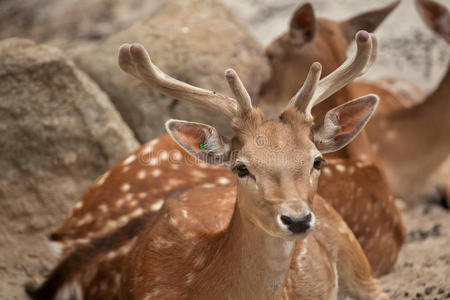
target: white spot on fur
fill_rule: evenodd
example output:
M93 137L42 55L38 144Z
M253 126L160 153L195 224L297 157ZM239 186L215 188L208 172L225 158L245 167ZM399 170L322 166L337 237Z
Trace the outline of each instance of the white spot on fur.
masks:
M130 167L128 166L126 166L122 168L121 173L125 173L129 171L130 169Z
M74 206L75 207L73 208L78 210L82 208L84 204L82 201L78 201Z
M398 133L393 130L389 130L386 134L386 139L389 141L391 141L396 138L397 134Z
M145 170L140 170L137 174L137 178L140 179L140 180L145 179L147 174Z
M155 177L159 177L161 175L162 171L159 169L154 169L152 172L152 176Z
M158 211L162 206L164 202L161 198L160 200L157 201L153 204L152 204L150 209L153 211Z
M99 210L103 213L104 213L108 212L108 208L107 205L103 204L102 204L99 206Z
M341 173L345 172L346 168L344 165L339 164L338 163L335 167L337 171L341 172Z
M141 153L142 155L146 155L150 154L153 150L153 146L149 144L147 144L144 148Z
M162 150L164 151L161 151L160 155L160 159L163 160L167 160L169 156L167 151L166 150Z
M115 205L118 209L120 207L125 203L125 199L124 198L120 198L116 201Z
M108 177L110 173L110 171L107 171L107 172L103 174L100 178L98 178L94 185L97 186L99 186L103 184Z
M79 222L75 223L78 225L76 226L82 226L86 224L87 223L91 222L93 219L93 218L92 214L88 213L84 216L84 217L77 221Z
M186 210L184 209L182 209L182 214L184 218L188 218L188 214Z
M142 192L138 194L138 197L142 199L146 197L148 194L146 192Z
M142 208L138 208L131 213L131 217L136 218L134 217L138 217L142 215L143 215L144 211Z
M201 186L201 187L206 188L214 188L217 186L214 184L210 183L206 183L202 185Z
M197 170L193 169L195 170L193 170L189 173L193 174L191 175L197 178L205 178L207 176L204 172Z
M120 217L118 221L122 226L128 223L129 221L129 217L127 216L124 216Z
M177 160L178 161L182 159L182 153L179 151L177 150L173 152L173 156L174 160Z
M328 176L330 176L332 173L331 169L328 167L326 167L323 169L323 173Z
M154 166L158 164L159 162L158 158L154 157L152 157L149 162L149 165Z
M130 190L131 186L129 185L131 184L125 183L123 185L122 183L121 190L122 192L126 192Z
M136 155L135 154L131 154L133 155L128 156L123 162L122 164L125 165L127 165L131 163L136 159Z
M218 183L222 185L226 185L230 183L230 180L228 178L224 177L220 177L218 180Z

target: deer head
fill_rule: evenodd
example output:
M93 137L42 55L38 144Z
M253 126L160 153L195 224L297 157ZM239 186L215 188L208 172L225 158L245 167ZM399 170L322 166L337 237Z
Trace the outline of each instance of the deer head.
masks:
M374 95L365 96L329 110L322 124L314 124L311 109L365 71L372 63L376 55L375 38L366 32L357 32L356 38L358 49L355 58L348 61L328 76L320 80L321 64L315 63L311 66L304 84L276 120L265 120L261 110L253 107L250 98L237 74L231 68L224 73L236 99L229 98L208 90L201 89L179 81L165 74L153 65L145 49L140 44L124 45L120 48L119 63L122 69L152 86L165 95L222 113L230 119L231 126L235 134L230 138L221 135L215 128L205 124L170 119L166 124L167 131L180 146L197 159L215 165L223 165L237 174L238 178L237 205L241 214L271 236L282 237L286 239L298 239L314 227L314 216L311 211L311 203L316 190L321 167L324 161L322 154L339 150L351 141L367 122L378 104L378 97Z
M369 11L340 22L322 18L316 18L311 4L307 3L300 6L293 14L287 31L277 38L267 47L266 52L271 68L271 76L262 86L260 92L261 102L266 103L276 102L280 98L289 98L297 91L298 83L306 78L311 63L318 60L323 66L323 72L325 76L338 67L346 60L347 48L358 30L365 30L372 33L378 26L401 1L397 1L385 7Z

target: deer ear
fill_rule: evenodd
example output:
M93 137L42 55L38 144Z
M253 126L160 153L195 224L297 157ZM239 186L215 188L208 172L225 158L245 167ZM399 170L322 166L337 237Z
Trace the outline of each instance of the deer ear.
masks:
M382 8L375 9L355 16L345 21L341 22L342 31L349 44L353 41L356 33L360 30L364 30L369 32L373 32L393 10L397 7L401 0L397 0L391 4Z
M205 162L214 165L224 165L229 161L231 154L230 156L231 143L221 136L215 128L205 124L171 119L167 121L165 125L168 132L177 144L178 144L192 156Z
M316 29L316 21L313 8L310 3L305 3L296 10L293 15L290 22L290 36L295 43L295 44L302 45L311 41L314 37Z
M367 95L339 106L327 112L323 121L323 124L313 131L314 142L319 151L323 153L327 153L336 151L342 148L352 141L358 134L368 121L375 110L379 101L378 96L374 95Z
M425 23L435 32L440 35L450 43L450 13L448 9L441 4L431 0L416 0L416 6L418 11Z

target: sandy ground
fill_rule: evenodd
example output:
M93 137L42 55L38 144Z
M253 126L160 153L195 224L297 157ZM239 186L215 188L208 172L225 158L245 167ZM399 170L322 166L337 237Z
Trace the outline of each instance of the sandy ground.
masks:
M422 203L407 211L403 212L403 218L408 229L408 237L397 262L392 271L388 274L380 278L381 287L394 299L450 299L450 212L438 205L427 203Z
M380 278L381 285L393 299L443 299L450 298L450 212L438 205L422 202L413 208L403 211L403 217L409 232L407 241L396 265L391 273ZM442 76L450 56L450 49L444 42L436 38L424 25L415 10L411 0L403 0L400 6L381 26L377 33L380 43L379 56L377 61L365 78L372 79L395 75L408 79L420 86L424 91L429 92L434 88ZM262 0L221 0L230 6L237 16L265 46L278 34L286 29L290 14L303 1L287 0L280 1ZM31 278L45 275L54 261L45 247L46 234L40 234L33 240L34 254L26 257L19 255L23 248L16 248L17 257L21 257L14 270L8 270L0 264L0 278L7 278L0 281L0 299L26 299L23 290L23 283ZM312 0L318 16L332 16L336 19L341 20L360 12L392 2L387 0L371 1L344 0L340 1L322 0ZM0 243L9 243L1 239ZM396 70L394 75L391 70Z

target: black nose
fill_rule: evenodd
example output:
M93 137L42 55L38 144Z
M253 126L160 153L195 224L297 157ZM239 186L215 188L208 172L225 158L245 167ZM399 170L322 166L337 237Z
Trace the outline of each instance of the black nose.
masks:
M280 218L283 224L287 226L290 231L294 233L303 233L312 227L311 226L312 215L310 212L309 214L303 217L299 218L293 218L289 216L285 215L281 215Z

